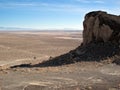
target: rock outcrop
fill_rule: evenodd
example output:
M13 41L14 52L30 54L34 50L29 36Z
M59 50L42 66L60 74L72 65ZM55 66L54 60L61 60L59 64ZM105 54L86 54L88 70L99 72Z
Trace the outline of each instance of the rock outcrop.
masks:
M84 27L83 36L83 45L86 45L91 42L110 42L116 44L120 44L120 16L114 16L116 15L107 14L106 12L98 11L94 11L96 12L91 12L86 15L85 18L84 22L83 23Z
M119 55L120 51L120 16L110 15L112 14L107 14L106 12L100 11L93 11L95 12L91 12L87 14L86 13L85 19L83 23L84 27L83 34L83 43L74 50L71 51L67 53L57 57L51 59L42 63L34 65L29 66L29 67L33 67L56 66L61 65L68 64L80 61L100 61L109 57L116 56L114 55ZM23 67L20 65L18 66L14 66L10 68L21 67ZM118 63L120 60L116 59ZM114 60L113 62L115 62Z

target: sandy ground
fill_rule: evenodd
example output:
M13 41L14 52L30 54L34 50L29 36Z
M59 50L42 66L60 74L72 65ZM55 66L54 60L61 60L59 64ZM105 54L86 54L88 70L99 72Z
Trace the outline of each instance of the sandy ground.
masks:
M120 66L119 66L112 64L108 64L104 65L99 63L93 62L83 62L79 63L56 67L47 67L41 68L37 67L29 68L17 68L4 70L0 71L0 76L1 74L0 81L1 89L4 90L120 90Z
M3 33L4 32L0 33L0 67L1 65L0 74L0 89L3 90L120 90L120 66L113 64L105 64L98 62L81 62L73 64L55 67L45 67L19 68L5 68L6 66L10 66L23 63L36 63L44 61L42 60L47 60L50 56L54 57L67 52L75 48L80 45L82 38L81 39L81 34L78 33L80 32L66 32L61 32L61 34L57 35L57 32L51 32L53 33L47 32L9 32ZM57 38L55 37L71 37L69 38ZM5 66L4 69L3 68L2 70L3 66Z
M31 62L33 59L36 63L36 61L42 62L41 61L48 59L49 59L50 56L53 57L60 55L69 51L75 48L80 44L81 41L82 40L77 38L82 36L78 33L80 32L1 32L0 35L0 66L2 66L6 64L20 63ZM61 37L69 37L69 39L63 38L58 38ZM34 56L36 59L34 60ZM74 39L74 40L71 39L75 38Z

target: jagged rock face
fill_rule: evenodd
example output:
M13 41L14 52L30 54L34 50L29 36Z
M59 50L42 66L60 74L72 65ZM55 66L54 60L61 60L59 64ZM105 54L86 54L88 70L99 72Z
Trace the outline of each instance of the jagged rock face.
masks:
M120 44L120 16L111 15L106 13L107 12L98 11L94 11L96 12L91 12L87 14L86 13L85 19L83 23L84 27L83 36L83 45L85 45L91 42L111 42L116 44Z

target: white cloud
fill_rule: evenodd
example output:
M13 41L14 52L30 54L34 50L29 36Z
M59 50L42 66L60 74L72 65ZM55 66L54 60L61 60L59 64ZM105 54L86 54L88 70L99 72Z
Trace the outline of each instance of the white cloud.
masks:
M93 2L95 3L102 4L106 3L105 2L101 0L97 0L95 1Z
M44 10L55 11L60 12L58 11L63 12L73 12L73 14L76 13L74 14L78 13L83 15L84 14L90 11L99 10L103 10L112 12L119 13L118 11L119 11L118 7L117 10L115 7L110 9L109 11L109 7L103 6L105 7L100 7L98 6L97 8L91 7L86 7L85 5L85 8L82 4L82 6L73 4L63 4L57 3L59 4L44 3L39 3L41 2L37 3L33 2L29 3L27 2L23 3L17 2L15 3L0 3L0 8L7 8L5 7L10 8L8 7L13 8L21 7L20 8L22 7L26 9L29 9L29 7L32 7L32 10ZM74 0L77 1L87 3L93 3L91 2L96 3L102 3L100 4L106 3L102 0Z
M94 3L101 4L106 3L102 0L75 0L75 1L83 3Z
M32 10L42 10L42 9L46 10L57 11L61 11L74 12L84 12L84 9L83 9L79 6L74 5L70 4L56 4L42 3L0 3L0 8L20 8L18 7L22 8L21 7L25 8L25 9L29 9L29 8L30 7L35 8ZM28 7L28 8L26 8L24 7Z
M78 2L86 3L90 3L92 1L88 0L75 0Z
M29 7L27 6L31 7L35 5L31 3L0 3L0 7L6 8L7 7L14 7L12 8L16 7L14 8L19 7Z

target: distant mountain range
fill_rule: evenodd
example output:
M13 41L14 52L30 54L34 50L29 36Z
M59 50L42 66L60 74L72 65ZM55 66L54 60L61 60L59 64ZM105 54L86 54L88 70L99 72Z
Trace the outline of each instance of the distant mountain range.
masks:
M0 31L20 31L18 30L23 31L32 31L30 30L39 31L80 31L82 30L74 29L67 28L61 29L38 29L26 28L12 27L0 27Z
M3 31L7 30L5 31L10 31L13 30L11 31L18 30L32 30L29 28L25 28L13 27L0 27L0 30L5 30Z

